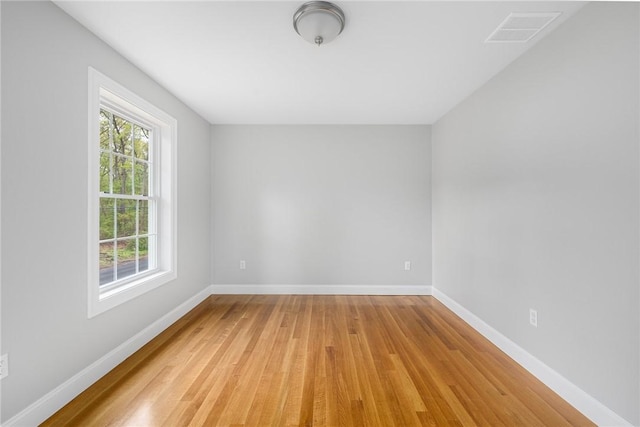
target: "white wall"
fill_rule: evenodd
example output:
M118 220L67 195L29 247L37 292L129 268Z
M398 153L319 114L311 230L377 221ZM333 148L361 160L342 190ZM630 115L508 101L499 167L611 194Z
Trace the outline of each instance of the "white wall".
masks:
M431 284L430 128L426 126L212 126L212 203L213 238L212 275L214 284L289 285L315 285L313 289L320 290L319 285L371 285L390 286ZM404 260L412 261L412 270L404 271ZM247 270L239 270L240 259L246 260Z
M640 424L639 167L639 7L638 3L591 3L433 126L433 220L434 286L459 303L605 405L636 425ZM529 308L538 309L538 328L528 325Z
M209 285L209 208L210 204L209 173L210 125L50 2L1 2L2 15L2 256L2 351L10 355L10 375L2 381L2 417L5 421ZM87 185L87 68L89 64L178 119L178 279L151 292L94 318L87 320Z

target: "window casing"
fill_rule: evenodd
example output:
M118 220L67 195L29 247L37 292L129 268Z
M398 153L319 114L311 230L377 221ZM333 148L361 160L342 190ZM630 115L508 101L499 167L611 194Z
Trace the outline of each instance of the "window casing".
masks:
M89 183L88 278L88 316L92 317L172 280L177 277L176 240L176 191L175 178L177 123L173 118L117 83L89 67Z

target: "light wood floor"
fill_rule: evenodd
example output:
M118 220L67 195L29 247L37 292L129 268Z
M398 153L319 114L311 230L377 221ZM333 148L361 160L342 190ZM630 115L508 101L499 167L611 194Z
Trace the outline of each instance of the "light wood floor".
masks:
M43 425L106 426L291 426L295 425L334 426L475 426L540 426L593 425L588 420L486 340L431 296L212 296L46 421Z

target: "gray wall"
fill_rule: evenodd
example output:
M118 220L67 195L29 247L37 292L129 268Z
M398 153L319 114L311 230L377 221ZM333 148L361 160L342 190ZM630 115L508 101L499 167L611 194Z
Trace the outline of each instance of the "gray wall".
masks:
M51 3L47 2L3 2L2 11L2 258L2 350L10 356L10 375L2 381L2 418L6 420L209 285L210 125ZM87 68L89 64L178 119L178 279L151 292L94 318L87 320L87 184Z
M640 424L639 237L639 4L609 2L588 4L573 17L433 126L433 218L434 286L458 302L598 400L634 424ZM538 309L538 328L528 326L528 308Z
M430 130L429 126L212 126L212 208L213 238L212 275L214 284L379 285L431 285ZM247 270L241 271L238 266L241 259L247 260ZM412 261L412 271L404 271L404 260Z

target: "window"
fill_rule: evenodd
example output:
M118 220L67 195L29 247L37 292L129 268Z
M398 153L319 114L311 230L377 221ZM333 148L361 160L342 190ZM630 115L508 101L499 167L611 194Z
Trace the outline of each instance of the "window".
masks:
M89 317L94 316L176 278L175 197L175 152L177 133L176 121L165 113L97 71L89 67L89 210L88 275Z

